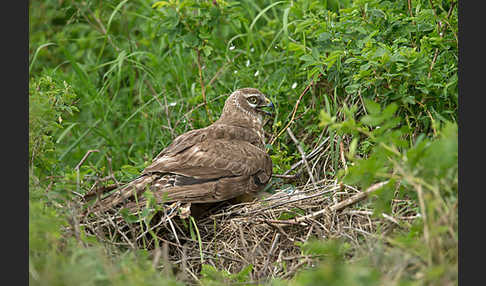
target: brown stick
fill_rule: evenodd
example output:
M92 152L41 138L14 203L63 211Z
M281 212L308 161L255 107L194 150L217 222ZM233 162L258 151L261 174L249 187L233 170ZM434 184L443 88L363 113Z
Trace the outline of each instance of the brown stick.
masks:
M303 97L307 92L314 82L314 80L312 80L306 87L299 97L293 110L290 121L288 123L277 135L277 136L272 139L270 143L270 145L273 145L277 138L281 136L283 132L285 132L288 128L293 122L295 118L295 115L297 111L299 105ZM317 78L318 80L322 74L320 72Z
M308 261L310 260L306 257L302 260L286 273L282 276L281 275L281 279L286 279L290 277L295 274L295 272L299 270L303 264L310 262Z
M275 174L274 174L272 174L272 177L278 178L293 179L299 176L295 175L297 174L291 175Z
M416 190L418 195L419 203L421 211L421 214L423 218L424 225L423 230L424 228L424 237L427 244L429 248L433 245L431 245L430 237L428 221L427 217L427 213L422 189L422 185L418 184L416 187ZM432 262L432 255L430 251L428 254L427 261L430 266Z
M92 14L92 16L98 25L99 26L92 24L88 17L83 13L83 17L87 20L88 23L92 25L102 34L106 36L108 41L117 52L119 52L122 50L114 44L109 34L107 34L107 31L103 23L102 22L91 9L87 6L86 5L87 10Z
M99 150L95 149L93 150L88 150L80 161L76 166L74 169L74 170L78 171L80 167L86 160L90 154L96 152L100 152Z
M340 144L340 157L345 170L347 170L347 165L344 154L344 147L343 142L341 139L339 146Z
M317 188L316 182L315 180L309 165L307 160L306 159L306 155L300 144L300 143L295 137L293 133L289 127L287 130L287 132L291 138L294 142L298 150L301 155L303 161L313 185L316 190Z
M264 265L260 273L260 275L263 275L265 272L268 266L270 259L270 258L274 251L276 246L279 241L280 235L280 233L277 233L275 236L275 237L271 246L270 250L267 255Z
M114 184L107 186L103 186L95 188L83 195L83 200L88 201L89 201L100 195L100 196L105 193L115 189L119 187L121 185L119 184Z
M177 120L174 126L175 129L185 117L186 119L188 116L189 115L197 109L203 106L204 104L204 102L197 105L187 112ZM224 96L228 95L227 94L223 94L216 97L209 101L209 102L213 102Z
M429 68L429 70L427 78L430 78L431 77L431 73L435 64L438 54L439 50L439 48L436 48L435 51L433 59Z
M429 68L428 76L426 77L430 78L431 77L431 73L432 71L438 56L439 48L436 48L435 51L433 59ZM438 31L440 38L443 38L443 29L441 24L439 20L438 25ZM447 15L447 19L449 18L452 13L453 9L457 2L457 1L452 3ZM438 17L435 11L435 8L432 1L430 0L429 0L430 4L432 7L432 9L436 18ZM457 36L454 31L451 32L453 32L457 42L458 39ZM450 26L450 24L445 19L446 24Z
M160 259L162 255L162 249L161 251L160 247L156 247L153 258L152 263L152 267L156 270L159 263ZM168 244L162 244L165 246ZM164 270L166 271L165 267Z
M411 17L413 17L412 9L411 0L408 0L408 8L410 16Z
M239 56L243 54L241 51L240 53L235 56L235 57L225 64L221 66L212 78L207 85L207 86L211 86L214 82L219 77L226 67L230 65L230 63L235 62L233 61L239 57Z
M285 225L292 224L300 224L307 219L316 217L329 211L336 211L341 210L362 200L368 197L369 194L377 190L389 182L385 181L373 185L369 187L366 191L359 193L351 197L332 206L328 208L330 209L325 208L318 211L305 216L298 217L294 219L286 220L282 220L278 222Z
M152 93L152 95L159 104L162 109L164 109L165 113L166 113L168 128L171 134L172 139L176 138L175 137L175 133L171 125L170 114L167 102L167 98L168 97L164 96L164 103L166 104L162 104L162 103L158 97L158 95L151 83L146 79L145 80L146 85L147 85Z
M200 52L199 48L196 48L197 56L197 63L199 75L199 80L200 82L202 95L203 99L203 103L205 107L206 113L211 123L213 122L210 113L207 103L206 95L205 91L205 87L202 75L201 59Z
M307 155L306 154L306 159L308 160L312 160L313 158L324 150L324 145L329 139L329 137L328 137L321 142L318 147L317 147ZM289 169L285 171L282 175L285 176L288 174L303 163L305 161L301 160L300 161L292 165Z

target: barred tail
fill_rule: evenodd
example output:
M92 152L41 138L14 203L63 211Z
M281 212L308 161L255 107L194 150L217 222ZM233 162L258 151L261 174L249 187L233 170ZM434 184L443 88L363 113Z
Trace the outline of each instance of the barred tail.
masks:
M142 194L146 190L146 186L150 185L156 178L156 176L142 175L141 177L137 178L123 186L118 190L112 193L98 202L94 208L94 211L104 211L113 207L136 195L138 196Z

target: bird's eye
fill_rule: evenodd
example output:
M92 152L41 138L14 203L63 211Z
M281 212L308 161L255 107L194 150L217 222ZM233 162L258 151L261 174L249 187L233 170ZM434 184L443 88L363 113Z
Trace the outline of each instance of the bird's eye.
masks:
M257 98L253 96L248 98L249 103L254 104L258 103L257 102Z

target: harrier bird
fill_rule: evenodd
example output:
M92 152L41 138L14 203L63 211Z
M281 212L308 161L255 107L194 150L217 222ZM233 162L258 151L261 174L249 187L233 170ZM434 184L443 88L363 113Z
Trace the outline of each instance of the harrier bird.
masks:
M133 201L136 194L139 203L145 198L141 195L145 190L150 189L158 203L180 202L185 203L210 203L228 200L242 195L255 193L263 189L272 176L272 162L270 156L266 153L263 128L263 115L270 113L263 108L269 107L273 109L274 105L265 95L255 88L243 88L235 91L227 98L220 118L208 127L190 131L179 136L156 156L151 164L143 170L140 176L99 201L93 206L95 210L106 210L114 207L129 200Z

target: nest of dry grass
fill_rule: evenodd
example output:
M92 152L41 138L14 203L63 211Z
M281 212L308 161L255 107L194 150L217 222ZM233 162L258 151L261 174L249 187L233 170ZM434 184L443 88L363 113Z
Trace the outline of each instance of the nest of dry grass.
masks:
M252 264L251 279L260 281L274 277L288 278L301 268L311 266L315 261L316 257L304 255L296 242L305 242L314 238L324 239L340 238L348 242L355 248L359 247L364 237L372 237L378 225L382 231L399 225L401 220L409 220L414 218L406 204L395 203L392 216L372 216L373 212L358 203L386 182L374 185L364 192L353 187L328 180L322 180L315 183L295 188L281 189L269 197L239 204L222 203L207 205L190 205L173 204L137 221L131 221L118 212L109 212L93 214L81 218L80 224L97 239L113 245L152 250L154 266L163 269L173 268L186 278L197 280L203 263L211 265L220 270L237 273L247 266ZM144 214L143 208L137 215Z

